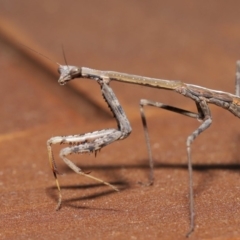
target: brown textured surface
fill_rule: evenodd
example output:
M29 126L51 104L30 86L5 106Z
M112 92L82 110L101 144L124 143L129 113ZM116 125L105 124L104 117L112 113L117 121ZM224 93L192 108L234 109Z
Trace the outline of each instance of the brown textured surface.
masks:
M52 136L82 133L116 125L102 99L97 84L88 80L75 81L68 86L60 87L57 83L56 65L39 58L25 49L20 51L15 41L20 41L61 63L63 62L61 43L65 47L68 64L107 70L113 70L168 79L177 79L190 83L234 93L235 62L240 58L240 34L239 1L167 1L117 1L37 1L1 1L0 14L0 43L1 93L0 156L1 161L0 180L1 194L0 239L184 239L189 226L188 189L188 177L185 144L186 138L200 123L172 113L151 108L147 110L151 140L156 166L154 187L140 187L137 182L147 180L148 172L147 155L139 113L138 104L140 98L147 98L195 111L195 105L189 100L170 92L116 83L111 84L125 110L133 128L133 132L128 139L104 148L97 157L82 155L72 156L73 160L86 171L116 185L122 190L118 193L112 192L109 188L76 175L65 166L61 160L57 159L60 170L66 174L59 177L63 192L63 208L57 213L54 209L57 199L57 192L47 159L46 140ZM240 228L239 120L229 113L212 105L213 125L193 143L194 183L196 218L196 228L190 239L240 239ZM54 146L55 155L58 156L59 146Z

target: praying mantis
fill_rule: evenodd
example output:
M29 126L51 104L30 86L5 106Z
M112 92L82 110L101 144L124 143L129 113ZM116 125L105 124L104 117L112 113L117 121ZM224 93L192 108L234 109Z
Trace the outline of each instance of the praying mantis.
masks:
M144 107L151 106L178 113L188 117L194 118L200 121L200 126L191 133L187 138L186 144L189 176L189 191L190 213L190 226L187 237L194 231L194 207L191 152L191 145L195 139L211 125L212 119L209 104L213 104L229 111L235 116L240 118L240 61L237 62L236 85L236 95L225 92L214 90L195 85L184 83L180 81L166 80L146 77L111 71L104 71L81 67L65 65L59 65L58 71L60 75L58 82L61 86L76 78L85 78L94 80L99 84L103 97L110 108L117 122L117 129L104 129L79 135L61 136L51 137L47 142L47 147L49 160L56 182L59 194L58 202L56 210L60 210L62 198L60 186L57 178L58 170L54 158L52 148L52 144L69 144L69 146L60 150L60 156L65 163L76 173L95 180L109 186L114 190L119 191L116 187L111 184L84 172L66 157L71 153L82 153L97 152L102 148L118 140L122 140L129 136L132 129L127 117L112 89L109 85L111 81L116 81L124 83L134 84L173 91L186 97L194 101L197 109L196 113L161 103L145 99L140 99L140 112L148 151L150 168L150 174L149 185L152 185L154 181L153 169L154 167L146 118L144 111Z

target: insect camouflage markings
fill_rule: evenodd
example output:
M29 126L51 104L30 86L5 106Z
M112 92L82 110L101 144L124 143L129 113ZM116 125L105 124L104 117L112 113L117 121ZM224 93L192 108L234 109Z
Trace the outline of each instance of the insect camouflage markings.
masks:
M53 157L52 144L61 143L72 145L65 148L60 151L60 156L67 165L76 173L95 180L109 186L118 192L118 189L112 185L102 180L84 172L66 157L73 153L79 153L96 152L105 146L115 141L126 138L131 132L131 126L119 102L109 84L113 80L121 82L142 85L150 87L171 90L176 92L195 101L197 109L197 113L192 112L182 109L156 102L144 99L140 99L140 109L149 156L150 172L150 177L149 184L152 184L154 180L153 171L153 162L146 120L143 108L145 106L153 106L175 112L183 115L201 120L200 126L187 137L187 150L189 177L189 190L190 212L190 228L187 234L188 237L194 230L194 207L192 173L191 150L191 145L194 140L199 134L207 129L212 123L211 113L208 104L214 104L228 110L236 116L240 118L240 61L237 62L236 87L236 95L225 92L213 90L190 84L187 84L180 81L174 81L145 77L110 71L103 71L82 67L63 65L59 65L58 69L60 76L58 81L61 86L76 78L87 78L95 80L100 86L102 94L114 115L118 125L118 129L105 129L80 135L62 136L53 137L47 141L49 159L59 192L59 198L56 210L60 209L62 197L59 183L57 177L58 171Z

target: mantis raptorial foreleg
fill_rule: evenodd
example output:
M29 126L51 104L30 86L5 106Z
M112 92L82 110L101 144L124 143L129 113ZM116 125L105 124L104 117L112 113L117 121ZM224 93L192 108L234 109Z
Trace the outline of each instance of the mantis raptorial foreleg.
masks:
M115 95L112 90L105 81L97 80L101 87L102 94L114 115L117 121L118 125L118 129L105 129L89 133L81 134L83 135L61 136L53 137L47 141L47 146L50 164L55 178L57 187L59 192L59 197L57 206L56 210L60 209L61 205L62 198L61 191L57 176L58 173L52 150L52 144L67 144L72 145L61 150L60 153L60 158L76 173L95 180L99 182L109 186L118 192L118 189L109 183L104 181L89 174L85 173L71 161L66 157L69 155L75 153L88 153L95 152L95 153L105 146L109 145L115 141L123 139L127 137L131 132L131 127L129 122Z

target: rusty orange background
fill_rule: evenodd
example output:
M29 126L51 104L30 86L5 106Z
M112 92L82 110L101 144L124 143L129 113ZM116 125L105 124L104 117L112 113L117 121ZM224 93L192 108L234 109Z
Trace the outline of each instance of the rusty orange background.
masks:
M58 85L57 65L22 46L21 43L43 54L57 62L63 64L62 44L64 48L68 64L106 70L111 70L159 78L177 80L227 92L234 93L235 63L240 57L240 2L235 0L223 1L157 1L45 1L19 1L0 1L0 94L1 98L0 109L0 193L0 239L184 239L189 226L188 178L186 148L185 144L187 136L200 125L197 121L167 111L151 108L146 109L155 165L155 184L151 187L144 187L138 184L139 181L147 182L149 172L147 152L139 112L139 99L146 98L193 111L197 111L193 102L172 92L118 83L111 84L133 127L133 131L128 139L112 144L101 151L96 158L92 155L83 155L71 156L72 160L86 171L115 185L121 190L118 194L107 187L73 173L58 157L58 152L64 146L54 146L54 151L59 168L63 175L59 176L63 197L63 207L59 212L54 211L57 201L57 190L48 162L46 142L52 136L83 133L117 126L100 94L99 86L92 80L76 80L63 87ZM213 125L195 141L192 147L192 157L194 165L194 188L196 219L196 228L190 239L240 239L240 227L239 120L230 113L212 105Z

